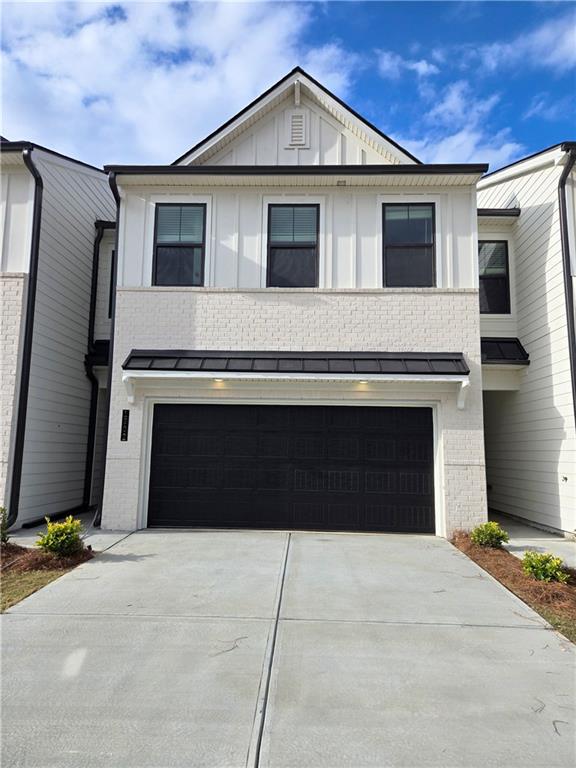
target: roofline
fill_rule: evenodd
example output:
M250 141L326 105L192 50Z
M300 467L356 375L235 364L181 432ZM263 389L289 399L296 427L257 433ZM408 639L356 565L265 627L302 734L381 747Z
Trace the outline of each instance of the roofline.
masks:
M357 165L307 165L303 166L285 165L244 166L240 165L228 166L220 165L216 166L198 165L191 166L157 165L104 165L104 171L121 175L165 175L262 176L281 175L332 176L405 175L439 175L462 174L476 175L485 173L489 164L426 164L420 163L391 165L385 164Z
M64 154L35 143L26 141L0 141L0 152L10 152L36 149L85 167L92 169L101 173L106 173L103 169L71 157Z
M177 165L189 155L199 149L254 107L268 96L276 89L296 74L300 74L308 78L311 82L367 126L417 164L421 164L421 161L379 129L333 93L298 65L287 74L275 83L246 106L175 160L171 165Z
M478 217L519 217L522 209L514 207L516 208L478 208L477 213Z
M555 149L560 149L563 151L570 151L571 148L576 147L576 142L567 141L558 143L531 154L491 172L486 174L483 178L482 181L499 173L527 161L551 151Z
M112 229L116 229L116 222L108 220L103 220L98 219L94 223L95 228L99 230Z

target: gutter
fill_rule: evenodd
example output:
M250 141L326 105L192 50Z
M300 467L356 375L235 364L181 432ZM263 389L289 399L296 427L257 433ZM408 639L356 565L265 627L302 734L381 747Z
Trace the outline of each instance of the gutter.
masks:
M18 403L11 482L7 522L7 526L10 527L16 522L18 515L22 475L22 471L31 365L31 360L39 258L40 233L42 214L43 182L41 175L32 158L33 147L26 147L21 151L24 163L30 172L35 182L31 246L27 292L26 313Z
M116 203L115 251L116 256L113 260L111 265L112 273L112 282L113 288L111 300L111 313L107 384L107 396L106 415L103 439L107 448L108 442L110 414L113 363L115 328L117 274L118 264L119 225L120 221L120 207L121 199L117 183L116 172L112 171L109 174L109 185ZM100 527L102 514L102 505L103 499L101 498L97 500L98 509L93 522L93 527Z
M112 174L131 175L161 175L242 176L298 175L303 176L365 176L378 175L382 176L395 175L448 175L452 174L471 175L482 175L488 170L488 164L401 164L393 165L340 165L308 166L276 165L246 166L242 165L230 166L198 165L192 166L136 165L108 165L103 167Z
M565 300L566 308L568 341L574 417L576 426L576 334L574 312L574 295L570 259L570 250L566 188L566 182L576 162L576 142L568 142L561 145L561 149L567 153L567 160L558 184L560 222L561 236L561 245L563 264Z
M94 332L99 264L100 246L105 230L104 221L95 221L96 235L94 242L89 317L87 353L85 357L84 364L86 375L90 382L91 388L90 408L84 478L83 499L83 506L87 508L90 506L90 499L94 458L94 449L96 429L96 422L98 395L98 381L93 371L93 366L91 362L91 356L94 351Z

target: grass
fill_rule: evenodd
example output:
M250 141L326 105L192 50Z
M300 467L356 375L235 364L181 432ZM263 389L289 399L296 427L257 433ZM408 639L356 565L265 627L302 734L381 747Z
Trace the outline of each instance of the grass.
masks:
M474 544L468 534L459 532L454 537L452 543L459 549L528 605L568 639L576 644L576 572L567 568L570 578L566 584L539 581L523 572L521 560L504 549L484 547Z
M72 569L67 569L43 570L38 571L18 572L8 572L2 575L1 586L1 612L3 612Z
M32 548L23 547L10 543L2 544L0 551L1 559L1 583L0 608L2 613L17 603L71 570L78 565L92 558L94 553L89 549L83 549L69 557L60 557L43 551L36 547Z

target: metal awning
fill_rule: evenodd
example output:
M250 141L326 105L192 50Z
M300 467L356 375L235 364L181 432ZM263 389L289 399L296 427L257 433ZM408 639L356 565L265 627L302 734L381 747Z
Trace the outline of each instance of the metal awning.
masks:
M481 339L481 356L482 364L487 365L529 365L529 355L518 338L511 337L501 338L495 338L485 337Z
M246 352L224 351L168 350L132 350L122 366L125 371L162 371L205 372L218 375L225 372L248 374L334 374L348 376L373 374L380 375L397 375L416 374L424 376L445 375L463 376L470 372L462 353L418 352L302 352L262 351Z

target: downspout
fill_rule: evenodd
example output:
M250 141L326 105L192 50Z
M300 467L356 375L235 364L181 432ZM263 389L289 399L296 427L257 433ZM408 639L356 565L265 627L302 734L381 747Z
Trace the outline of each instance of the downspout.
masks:
M116 258L113 259L112 266L112 282L113 288L111 306L110 339L109 346L107 384L107 410L103 437L106 448L108 443L110 412L112 380L115 328L116 301L117 285L118 255L120 215L120 206L121 200L116 179L116 172L110 172L109 177L109 184L116 203L116 217L115 248ZM98 528L101 524L103 498L98 499L98 508L93 525Z
M90 356L94 350L94 331L99 265L100 244L104 233L102 222L95 222L96 230L96 236L94 240L89 319L87 353L84 363L86 374L91 386L91 392L87 447L84 478L83 505L86 509L90 507L90 496L91 492L96 428L96 419L98 399L98 381L94 374L92 365L90 361Z
M558 189L559 195L559 206L561 237L561 246L563 261L564 285L570 367L574 416L576 426L576 334L574 314L574 295L571 271L569 234L566 192L566 182L576 162L576 142L562 144L562 150L568 153L567 160L559 181Z
M27 293L25 326L23 343L15 438L7 524L9 528L16 522L18 515L21 485L26 423L31 366L35 305L39 259L40 233L42 214L43 182L41 175L32 158L33 148L25 148L23 152L23 161L33 178L35 182L30 260Z

